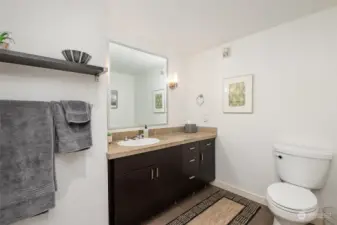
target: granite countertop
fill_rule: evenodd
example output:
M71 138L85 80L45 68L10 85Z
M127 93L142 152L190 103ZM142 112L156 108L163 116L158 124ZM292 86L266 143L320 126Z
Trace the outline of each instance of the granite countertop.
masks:
M199 132L190 134L181 132L177 132L169 134L165 134L150 136L153 138L159 138L160 142L152 145L132 147L119 146L116 141L110 144L109 143L107 157L109 160L124 157L138 154L148 152L159 150L165 148L176 146L193 142L209 139L216 138L217 135L216 132Z

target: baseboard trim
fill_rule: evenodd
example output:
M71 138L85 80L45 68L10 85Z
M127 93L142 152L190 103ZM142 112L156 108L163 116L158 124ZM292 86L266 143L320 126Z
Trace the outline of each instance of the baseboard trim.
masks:
M219 180L215 180L215 181L211 183L211 184L215 186L229 191L246 198L261 204L266 205L267 205L265 197L254 194L244 190L238 188L224 182Z

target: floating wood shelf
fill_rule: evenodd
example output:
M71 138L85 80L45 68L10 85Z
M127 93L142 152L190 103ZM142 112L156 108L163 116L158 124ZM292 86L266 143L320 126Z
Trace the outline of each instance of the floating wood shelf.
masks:
M89 65L80 64L63 60L46 57L35 55L8 50L0 49L0 62L30 66L35 67L44 68L63 71L79 73L84 74L96 76L96 80L98 80L98 76L107 71L107 68Z

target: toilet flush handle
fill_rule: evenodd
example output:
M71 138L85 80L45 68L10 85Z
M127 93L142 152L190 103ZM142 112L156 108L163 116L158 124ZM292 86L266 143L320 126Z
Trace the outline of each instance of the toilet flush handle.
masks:
M282 155L277 155L278 158L281 159L283 158Z

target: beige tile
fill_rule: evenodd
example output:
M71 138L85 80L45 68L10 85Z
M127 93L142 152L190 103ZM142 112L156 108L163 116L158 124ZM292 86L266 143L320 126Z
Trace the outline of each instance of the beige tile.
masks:
M155 130L153 129L149 129L149 136L155 136Z
M225 198L223 198L205 211L201 214L188 223L188 225L206 225L204 224L213 225L221 225L228 224L234 217L240 213L240 212L244 207L244 206Z
M177 217L185 212L183 209L178 206L174 207L172 209L165 213L160 216L159 219L166 224L168 223Z
M200 132L204 132L217 133L217 128L213 127L198 127L198 131Z
M184 127L182 126L180 127L176 127L172 128L172 133L177 132L184 132Z
M133 137L139 134L139 131L137 130L135 131L130 131L120 132L112 133L112 137L113 141L124 140L125 137L129 137L127 138Z
M166 128L162 128L152 129L151 130L154 135L158 135L171 134L175 132L183 132L183 127L170 127Z
M218 191L219 191L219 188L218 188L210 185L206 187L196 194L195 195L196 197L202 201L203 200L209 197Z
M258 212L252 219L248 224L249 225L272 225L273 223L274 216L273 215L270 211L267 206L261 206L261 208Z
M184 210L182 209L178 206L173 206L168 210L158 215L154 218L149 221L148 221L142 225L163 225L168 223L179 216L180 215L184 213Z
M157 129L153 129L155 135L169 134L172 133L171 130L171 128L159 128Z
M194 195L192 196L187 198L179 202L178 201L178 206L185 211L189 210L190 209L194 206L202 201L198 196Z
M193 195L185 199L180 202L178 202L178 206L185 210L186 211L190 209L197 204L209 197L217 191L219 190L219 189L213 186L208 186L208 187Z

